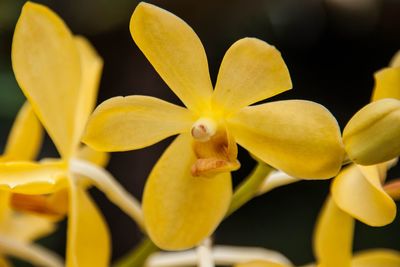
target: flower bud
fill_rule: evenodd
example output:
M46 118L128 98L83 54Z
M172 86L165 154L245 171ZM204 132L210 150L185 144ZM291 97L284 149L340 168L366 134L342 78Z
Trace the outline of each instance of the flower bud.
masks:
M400 101L395 99L383 99L369 104L356 113L348 123L343 132L343 140L346 151L351 160L362 165L370 165L380 163L394 158L400 155Z

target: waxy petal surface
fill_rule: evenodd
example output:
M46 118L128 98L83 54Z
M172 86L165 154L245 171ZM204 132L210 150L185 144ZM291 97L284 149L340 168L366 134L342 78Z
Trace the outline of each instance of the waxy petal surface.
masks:
M392 222L395 218L397 209L395 203L389 195L384 190L381 185L381 181L378 166L363 166L351 165L342 171L334 180L331 188L332 196L338 206L343 210L359 220L371 226L383 226Z
M40 149L42 143L43 135L43 130L41 126L39 121L35 115L32 108L29 103L25 103L20 110L16 118L9 135L4 153L5 158L8 160L31 160L35 159Z
M391 67L400 67L400 50L398 51L397 51L395 55L392 58L389 65Z
M79 141L81 138L87 122L90 115L95 107L97 96L103 65L103 61L89 42L84 37L78 36L73 38L79 53L81 65L81 83L79 93L78 103L76 115L76 130L75 128L76 137L75 138Z
M374 75L375 81L375 85L372 97L372 101L375 101L386 98L391 98L400 99L400 66L395 68L386 68L375 73Z
M317 221L316 229L314 235L314 253L318 263L318 266L325 267L350 267L350 265L352 254L352 248L354 228L354 219L349 215L337 206L331 197L329 197L324 205Z
M347 154L355 163L363 165L371 165L387 161L400 155L400 101L395 99L383 99L369 104L356 113L351 119L346 126L343 133L343 140Z
M109 266L110 254L111 253L109 232L107 226L103 217L100 213L95 204L91 199L87 192L75 184L73 180L69 178L70 190L70 208L68 225L67 250L66 266L69 267L92 266L104 267Z
M233 267L289 267L292 265L288 265L274 262L258 260L253 261L244 263L237 264Z
M372 250L364 251L355 255L352 261L352 267L396 267L400 266L400 253L397 251L386 249L376 249Z
M62 20L52 11L41 5L27 2L23 8L15 29L12 47L12 63L14 72L19 85L28 99L39 118L54 142L62 156L68 158L71 154L76 144L75 131L76 108L81 78L80 58L72 34Z
M151 238L160 248L168 250L180 250L190 248L198 244L212 233L223 218L230 204L232 191L231 178L229 172L219 174L212 177L205 177L201 176L193 177L190 171L192 165L195 161L195 156L191 147L192 137L187 134L182 134L175 139L159 160L153 169L146 183L143 200L143 208L145 223L148 233Z
M97 150L104 151L124 151L142 148L153 144L173 135L184 132L189 132L194 121L193 114L186 109L153 97L143 96L138 96L118 97L111 98L98 106L89 121L83 140L85 143Z
M0 163L0 189L13 192L13 193L30 194L45 194L52 193L66 186L65 179L67 168L67 164L64 162L46 162L38 163L19 161L12 162Z
M221 64L213 97L215 108L222 108L227 112L234 112L246 106L273 96L292 88L292 85L288 69L281 56L280 52L274 47L265 42L255 38L244 38L234 43L228 50L225 55Z
M136 8L132 16L130 23L130 30L134 41L159 74L167 84L189 109L197 112L201 112L209 102L212 92L212 86L209 74L207 59L203 46L198 37L191 27L182 20L173 14L156 6L142 2Z
M238 143L266 163L295 177L307 179L318 179L329 178L337 174L341 166L344 152L338 125L335 119L327 109L320 105L309 101L295 100L288 100L247 107L243 109L229 119L229 129Z

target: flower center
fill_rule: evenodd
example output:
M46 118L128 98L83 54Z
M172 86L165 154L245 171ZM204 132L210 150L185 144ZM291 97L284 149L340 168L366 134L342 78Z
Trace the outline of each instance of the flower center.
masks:
M237 169L241 166L237 159L237 146L232 136L228 132L224 123L222 122L217 123L216 121L208 118L201 118L193 124L191 132L193 139L193 147L196 158L196 162L192 165L191 172L193 176L212 176L218 173L232 171Z
M210 140L212 136L214 136L217 130L217 125L215 121L211 119L207 118L201 118L195 122L192 127L191 131L192 137L196 140L201 142L205 142Z

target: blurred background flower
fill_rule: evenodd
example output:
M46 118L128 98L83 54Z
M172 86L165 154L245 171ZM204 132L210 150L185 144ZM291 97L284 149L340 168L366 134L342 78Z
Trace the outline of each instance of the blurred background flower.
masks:
M194 28L202 41L208 54L211 76L214 82L224 53L231 44L240 38L248 36L260 38L278 47L291 73L294 89L278 96L272 100L300 98L318 102L326 106L337 118L342 128L356 111L369 102L373 86L373 73L388 65L390 59L400 47L400 1L396 0L229 0L211 1L160 0L150 2L170 11L183 19ZM99 102L113 96L138 94L151 95L179 104L179 100L167 87L132 41L128 28L130 16L138 2L131 0L48 0L36 2L45 4L58 13L75 33L87 36L104 59L104 73L101 84ZM315 220L329 189L329 181L304 181L277 189L252 201L220 225L215 236L215 243L261 246L280 251L299 265L312 261L311 240ZM11 68L10 56L12 34L24 0L0 0L0 139L3 147L12 121L23 101L23 96L16 83ZM145 180L155 162L171 140L171 138L154 146L142 150L113 154L108 168L130 192L141 198ZM140 232L130 219L105 199L101 192L93 189L92 194L104 212L112 231L114 260L129 251L141 238ZM371 228L358 223L356 227L355 250L379 247L400 249L400 216L392 224L382 228ZM65 248L65 221L58 232L41 241L62 254ZM239 150L239 157L243 167L233 175L235 185L252 169L254 162L246 152ZM56 150L47 137L43 156L56 156ZM389 171L388 177L396 178L400 174L399 168Z

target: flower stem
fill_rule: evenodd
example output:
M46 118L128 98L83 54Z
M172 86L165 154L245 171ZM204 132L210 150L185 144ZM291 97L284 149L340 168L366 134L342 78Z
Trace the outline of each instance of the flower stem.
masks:
M58 255L47 249L38 245L20 241L13 239L11 239L6 236L0 236L0 249L2 253L16 257L30 262L36 266L60 267L64 266L63 261Z
M115 204L134 220L141 229L144 231L143 216L139 201L123 188L111 174L104 169L93 164L87 161L76 159L71 159L70 164L71 172L80 175L82 175L90 179L98 189L99 189L106 195L109 200Z
M197 260L198 267L213 267L215 266L214 262L214 258L212 252L211 246L212 246L210 238L204 240L202 244L197 247L197 254L198 262Z
M270 172L274 169L266 164L261 162L260 161L247 178L238 186L233 195L230 207L229 208L226 217L230 216L234 212L241 207L246 203L253 198L258 195L261 186Z
M145 266L145 263L150 254L160 249L148 238L144 238L141 242L141 243L125 256L118 260L113 266L114 267L140 267Z

